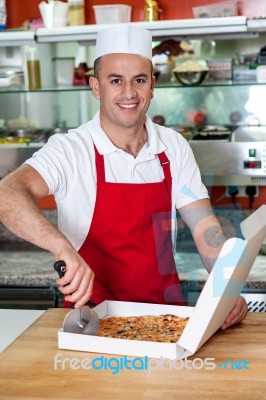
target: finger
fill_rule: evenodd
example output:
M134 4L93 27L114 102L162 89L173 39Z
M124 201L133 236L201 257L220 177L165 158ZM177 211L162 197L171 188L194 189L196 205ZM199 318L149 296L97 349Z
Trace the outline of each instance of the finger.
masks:
M245 318L246 314L247 316L248 308L246 302L244 298L239 298L239 299L235 306L229 315L226 319L224 323L221 328L221 329L225 329L230 326L236 323Z
M247 313L246 310L242 310L242 312L232 319L228 320L227 319L223 325L222 325L221 329L225 329L239 322L243 319L244 319Z
M71 262L72 263L66 263L66 270L63 277L57 279L56 282L60 287L67 286L73 279L76 273L76 271L78 271L80 267L80 264L76 262L75 263ZM68 266L72 265L71 266L71 267Z
M230 323L241 315L243 310L246 308L246 303L245 301L243 302L244 299L241 297L239 297L236 302L236 303L231 311L224 322L224 324L228 324Z
M89 299L91 297L94 278L94 274L90 269L87 274L83 277L79 284L78 288L70 295L66 297L66 300L75 303L75 308L78 308L86 303Z
M94 278L92 278L85 294L85 295L80 298L75 304L75 308L79 308L85 305L91 297L92 293L93 286L93 282Z
M82 280L85 273L80 267L75 273L72 279L68 284L64 286L59 288L63 294L68 295L72 294L73 293L78 289L80 285Z

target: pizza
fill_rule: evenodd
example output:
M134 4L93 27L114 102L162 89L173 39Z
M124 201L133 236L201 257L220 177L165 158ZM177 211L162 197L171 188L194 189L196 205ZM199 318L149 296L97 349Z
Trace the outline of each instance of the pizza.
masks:
M157 342L174 343L177 341L183 331L188 320L189 319L170 314L154 316L142 316L120 317L109 317L105 318L100 321L100 327L97 336L114 338L134 340L153 341Z

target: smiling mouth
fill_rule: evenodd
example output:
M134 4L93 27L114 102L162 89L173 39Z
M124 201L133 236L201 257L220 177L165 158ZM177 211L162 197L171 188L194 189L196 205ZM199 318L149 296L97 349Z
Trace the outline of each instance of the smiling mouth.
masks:
M131 110L136 108L138 104L136 103L132 104L118 104L120 108L127 110Z

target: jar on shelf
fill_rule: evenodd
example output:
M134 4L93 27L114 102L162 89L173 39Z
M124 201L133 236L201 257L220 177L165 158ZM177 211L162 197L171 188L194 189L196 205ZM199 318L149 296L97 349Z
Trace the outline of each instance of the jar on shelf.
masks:
M145 21L155 21L159 20L159 7L157 1L153 0L145 0Z
M85 23L85 13L84 0L68 0L69 7L68 12L68 22L70 26L84 25Z
M34 46L28 46L26 49L27 72L28 76L28 86L29 90L36 90L41 89L42 85L41 80L41 72L40 61L38 53L37 47L33 45Z

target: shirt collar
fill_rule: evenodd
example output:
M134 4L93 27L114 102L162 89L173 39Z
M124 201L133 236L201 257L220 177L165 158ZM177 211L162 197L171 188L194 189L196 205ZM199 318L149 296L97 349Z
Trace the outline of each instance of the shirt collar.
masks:
M95 115L92 120L88 122L88 126L91 136L96 147L100 154L104 155L105 154L110 154L116 151L120 151L111 141L101 127L100 122L100 115L99 110ZM145 150L152 154L158 154L164 151L166 147L160 139L159 135L158 126L152 122L151 118L147 114L145 123L148 134L148 148Z

